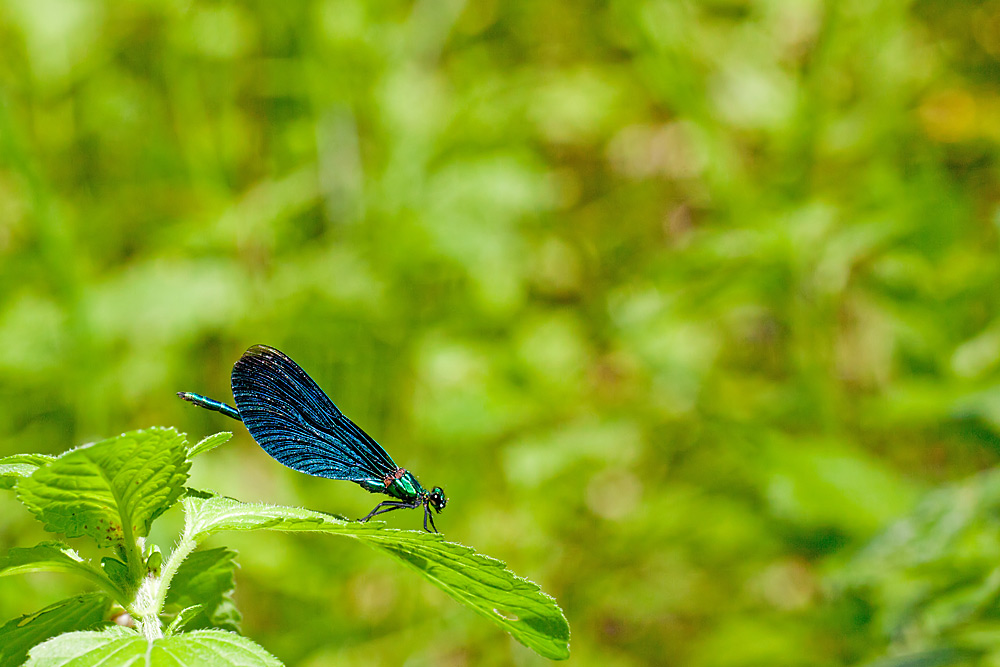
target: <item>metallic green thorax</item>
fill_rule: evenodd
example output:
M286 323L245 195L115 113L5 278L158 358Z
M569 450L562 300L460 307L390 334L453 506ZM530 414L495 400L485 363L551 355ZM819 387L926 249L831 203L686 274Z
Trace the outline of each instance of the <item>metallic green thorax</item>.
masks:
M427 491L422 487L413 474L408 471L403 471L403 474L397 479L391 479L389 484L366 481L359 481L358 483L367 490L374 493L382 493L406 502L410 502L427 495Z

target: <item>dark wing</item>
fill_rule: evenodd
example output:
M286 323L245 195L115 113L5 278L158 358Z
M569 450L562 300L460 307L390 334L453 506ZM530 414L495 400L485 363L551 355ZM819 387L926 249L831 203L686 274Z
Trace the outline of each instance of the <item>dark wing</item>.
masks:
M234 366L231 379L232 389L240 416L255 441L271 456L286 466L311 475L333 479L381 482L384 476L393 472L397 467L385 450L342 413L312 379L288 356L271 347L256 345L247 350Z

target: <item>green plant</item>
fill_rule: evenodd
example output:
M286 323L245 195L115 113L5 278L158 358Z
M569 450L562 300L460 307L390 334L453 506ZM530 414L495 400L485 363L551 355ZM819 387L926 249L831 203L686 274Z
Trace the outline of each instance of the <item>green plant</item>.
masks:
M45 530L72 538L89 537L110 554L95 564L61 542L44 542L33 547L12 549L0 562L0 576L37 571L70 572L82 576L100 590L60 602L0 627L0 667L25 663L29 666L123 664L147 655L147 665L201 665L205 664L280 665L279 661L254 642L236 633L239 614L233 603L235 552L226 548L195 551L207 536L229 530L315 531L353 537L414 570L455 599L498 624L519 641L548 659L568 658L569 625L558 606L533 583L513 575L503 563L430 533L389 529L378 523L360 524L306 509L250 503L184 487L192 458L229 440L231 433L219 433L189 447L185 435L173 429L156 427L132 432L65 452L56 458L28 453L0 459L0 487L12 489L20 502L45 524ZM186 525L169 556L145 540L153 521L178 501L183 505ZM120 605L134 621L134 628L107 623L112 604Z

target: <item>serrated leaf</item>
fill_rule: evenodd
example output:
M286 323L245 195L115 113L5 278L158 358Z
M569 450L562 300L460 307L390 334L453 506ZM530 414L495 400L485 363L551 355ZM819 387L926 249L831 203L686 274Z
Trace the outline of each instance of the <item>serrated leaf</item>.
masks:
M569 628L567 620L553 598L540 591L536 584L516 576L500 561L477 553L470 547L445 541L440 534L389 529L379 522L362 523L345 521L329 515L304 509L241 502L217 496L206 499L188 497L184 499L188 534L198 540L220 531L266 529L284 531L316 531L353 537L388 554L419 573L450 596L501 626L516 639L543 656L554 659L566 659L569 655Z
M233 434L230 432L220 432L205 438L189 449L189 458L193 458L198 455L202 454L215 448L223 444L231 439Z
M26 667L64 667L71 665L141 665L147 667L202 667L206 665L238 665L242 667L281 667L280 661L249 639L222 630L202 630L172 635L154 640L151 644L137 632L127 628L115 627L100 631L67 633L54 638L32 649Z
M104 546L124 543L126 536L146 536L152 521L174 503L182 492L189 465L185 437L173 429L152 428L129 433L70 451L38 468L31 476L20 480L17 485L17 496L45 525L46 530L65 534L69 537L90 536Z
M80 666L104 664L125 665L132 665L145 654L147 643L137 632L129 628L114 626L102 630L71 632L59 635L31 649L25 667L63 667L71 664Z
M153 650L154 655L162 644L164 651L170 650L164 657L177 657L187 664L195 666L231 664L243 667L280 667L282 663L263 648L249 639L231 632L220 630L198 630L158 640L154 644ZM160 664L154 661L152 665L156 667ZM164 662L163 666L175 664Z
M185 607L196 604L202 607L201 612L187 621L186 625L193 629L214 627L239 632L240 615L232 601L231 596L235 588L236 553L226 547L193 552L180 566L172 579L165 603Z
M0 558L0 576L38 572L67 572L84 577L112 594L120 597L121 593L117 586L88 562L83 560L77 553L67 545L59 542L44 542L29 548L13 548L4 557Z
M111 600L105 595L97 593L89 593L58 602L34 613L12 620L0 628L0 667L13 667L23 664L30 648L52 637L66 632L89 629L105 620L106 615L111 605Z
M475 552L471 547L445 541L437 534L385 529L379 533L357 535L358 539L386 553L415 571L458 601L501 626L516 639L544 657L555 659L568 659L570 632L568 622L554 599L541 591L537 584L517 576L507 569L504 562Z
M0 458L0 489L8 489L13 488L19 478L28 477L37 469L55 458L40 454L19 454L11 456Z

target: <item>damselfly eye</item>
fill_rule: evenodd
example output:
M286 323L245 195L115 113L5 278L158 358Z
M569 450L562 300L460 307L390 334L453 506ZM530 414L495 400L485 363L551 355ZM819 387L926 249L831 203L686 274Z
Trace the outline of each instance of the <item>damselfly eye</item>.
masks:
M447 499L442 488L440 487L434 487L430 494L430 502L436 511L440 512L447 504Z

